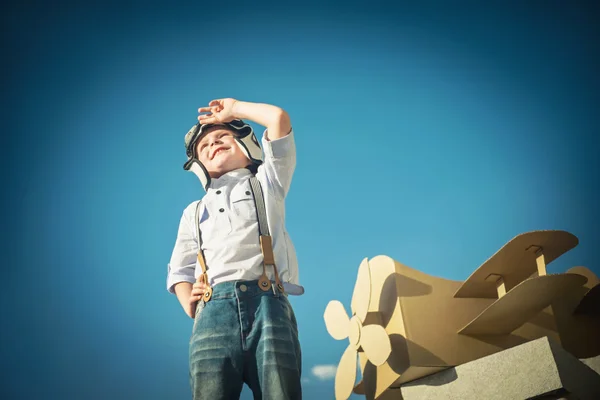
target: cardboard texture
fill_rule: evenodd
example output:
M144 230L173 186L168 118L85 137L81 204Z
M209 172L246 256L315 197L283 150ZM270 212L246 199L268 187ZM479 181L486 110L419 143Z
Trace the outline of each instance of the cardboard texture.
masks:
M342 304L337 301L333 301L328 304L324 316L327 329L331 336L339 340L348 338L350 343L342 356L336 373L335 386L336 398L348 398L352 392L355 383L358 358L358 352L362 350L372 365L380 365L387 360L391 351L390 340L387 333L380 323L381 321L376 317L369 318L368 311L374 307L371 303L372 299L371 292L372 285L368 260L364 259L360 265L351 303L352 317L348 317Z
M600 286L600 279L591 271L584 267L578 266L568 270L567 273L577 273L589 279L585 285L570 293L565 294L555 301L553 303L551 308L556 319L557 329L560 335L562 346L576 357L581 359L594 357L600 355L600 318L597 313L593 312L589 314L584 313L580 306L588 296L593 296Z
M508 334L522 325L551 304L554 299L558 298L561 294L575 290L586 282L586 278L576 274L564 274L560 275L541 276L537 278L529 278L516 286L504 296L484 310L480 315L458 332L465 334Z
M388 390L390 399L417 400L425 399L432 400L475 400L536 399L584 399L596 400L600 398L600 376L582 360L578 359L547 338L541 338L440 372L411 382L395 390Z
M360 264L351 304L352 314L349 318L342 304L334 300L327 306L324 317L328 332L337 340L348 339L350 343L340 361L335 383L337 400L348 398L353 391L364 394L369 399L380 399L388 391L412 381L546 336L580 359L600 355L600 319L597 314L599 279L586 267L575 267L563 274L546 275L546 265L577 245L577 238L565 231L536 231L519 235L510 241L480 267L464 282L450 280L426 274L385 256L377 256ZM362 374L362 381L355 385L357 360Z
M599 285L591 289L590 289L582 299L574 311L574 313L579 315L584 314L593 315L597 316L600 315L600 285Z
M467 279L456 293L455 297L480 297L497 298L497 292L493 282L485 281L491 273L503 276L508 291L541 268L545 273L545 266L566 252L577 246L579 240L573 235L565 231L547 230L529 232L518 235L506 244L483 264ZM538 266L539 262L544 266ZM540 259L537 261L539 253Z

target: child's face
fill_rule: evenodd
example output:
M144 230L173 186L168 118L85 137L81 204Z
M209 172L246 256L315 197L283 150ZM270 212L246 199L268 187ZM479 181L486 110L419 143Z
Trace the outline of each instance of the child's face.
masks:
M198 157L209 173L212 178L218 178L222 175L233 170L247 167L251 162L242 151L236 142L231 131L221 126L209 128L198 143L196 149Z

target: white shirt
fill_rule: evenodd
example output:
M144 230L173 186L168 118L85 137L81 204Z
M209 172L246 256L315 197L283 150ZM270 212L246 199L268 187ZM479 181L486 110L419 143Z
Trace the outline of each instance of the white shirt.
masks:
M259 242L258 222L249 179L253 175L248 169L238 169L227 173L217 179L211 179L206 195L202 198L199 213L200 227L209 283L213 287L218 283L235 280L257 280L263 274L263 257ZM302 294L305 290L299 285L298 266L295 249L285 227L285 197L288 193L296 163L296 157L294 135L293 131L284 137L269 141L265 139L267 132L263 135L262 146L264 153L264 163L258 167L256 176L262 187L275 260L280 279L289 294ZM197 258L198 246L196 226L194 219L198 201L194 201L186 207L181 218L176 241L168 267L167 290L174 294L174 285L182 281L194 283L202 272ZM266 266L268 279L274 280L273 266Z

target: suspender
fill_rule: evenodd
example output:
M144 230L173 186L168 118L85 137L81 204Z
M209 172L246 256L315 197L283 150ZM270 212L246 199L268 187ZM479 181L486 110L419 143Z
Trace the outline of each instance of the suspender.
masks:
M261 249L264 258L263 267L263 273L259 279L259 286L261 290L266 291L271 290L271 283L266 274L266 265L271 265L273 268L277 289L282 293L284 293L284 289L279 277L274 257L272 243L272 238L269 233L267 217L265 204L261 185L257 178L254 176L250 178L251 188L256 209L259 226L259 237Z
M250 179L250 184L253 196L259 227L259 239L264 261L263 264L263 272L258 283L260 290L267 291L271 289L272 285L266 274L266 266L268 265L273 267L276 285L278 290L284 294L284 289L279 277L275 261L272 244L272 237L270 236L264 199L262 188L258 179L254 175ZM199 218L200 201L196 208L195 219L199 248L197 256L199 263L202 269L202 273L198 280L206 284L208 288L204 295L204 302L209 301L212 295L212 289L209 284L208 279L206 261L202 247L202 241Z

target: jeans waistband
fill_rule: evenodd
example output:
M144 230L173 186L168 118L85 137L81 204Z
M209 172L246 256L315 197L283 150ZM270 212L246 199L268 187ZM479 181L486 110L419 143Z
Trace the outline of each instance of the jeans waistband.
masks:
M240 280L236 281L229 281L220 283L214 286L211 300L234 298L254 297L261 296L279 296L283 294L276 288L276 283L272 282L271 288L267 291L261 290L258 284L259 280Z

